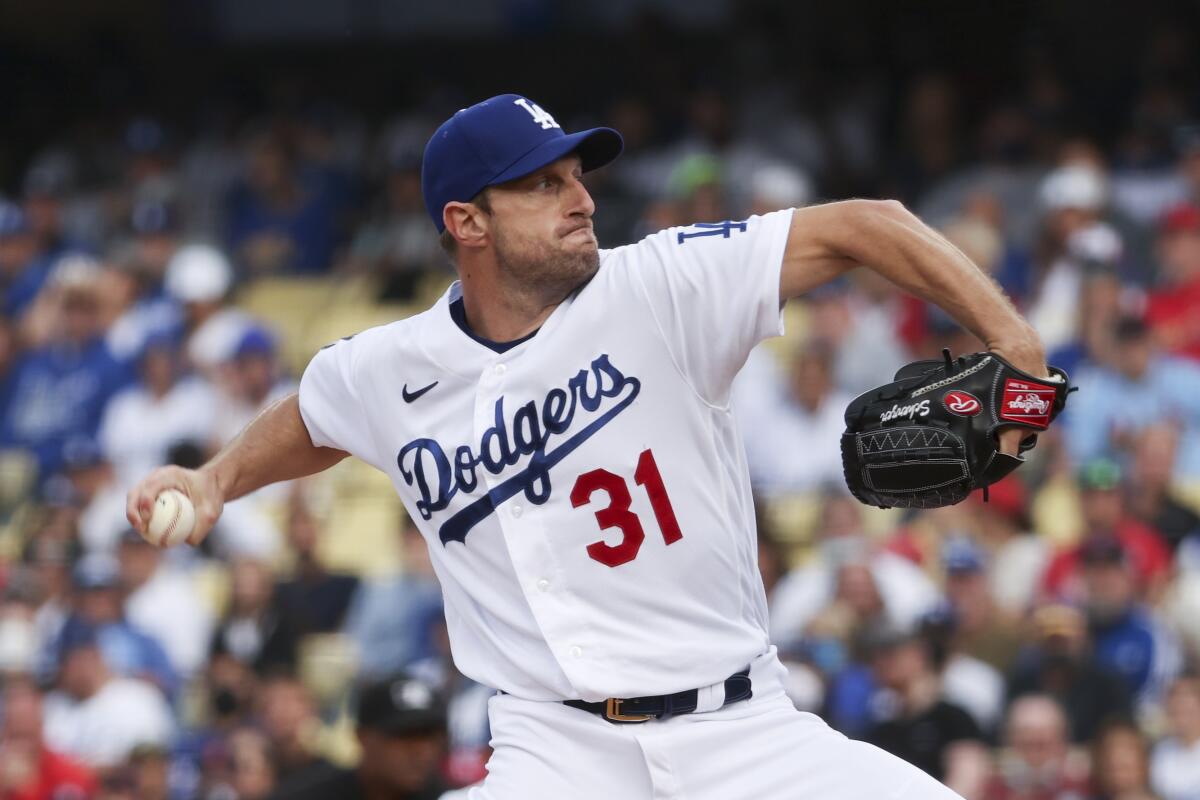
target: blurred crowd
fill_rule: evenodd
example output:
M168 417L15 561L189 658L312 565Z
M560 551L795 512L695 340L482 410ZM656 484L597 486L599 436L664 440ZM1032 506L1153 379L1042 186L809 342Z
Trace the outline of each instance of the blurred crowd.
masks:
M965 83L946 73L919 74L890 95L881 81L849 85L820 110L782 80L738 90L699 86L664 114L649 86L585 111L625 134L626 155L589 178L601 246L618 245L670 225L723 220L855 194L900 198L1000 282L1041 333L1051 357L1080 386L1067 411L1013 476L955 508L903 514L864 508L844 492L838 443L845 404L909 359L984 348L946 315L861 270L787 307L788 335L755 350L734 391L759 507L759 549L775 641L788 666L795 704L918 765L972 800L1197 800L1200 796L1200 123L1196 56L1167 30L1147 46L1144 83L1118 134L1098 142L1079 125L1067 81L1047 63L1035 62L1011 96L967 117ZM363 489L360 474L272 487L231 505L203 547L163 551L147 546L125 523L124 491L157 464L200 465L272 401L292 391L312 344L289 318L288 284L307 286L330 306L344 285L365 286L368 307L413 312L453 278L420 199L420 159L427 135L456 106L430 99L381 122L322 98L277 109L188 120L136 115L45 146L0 198L0 798L209 798L323 797L432 798L480 779L488 755L487 690L456 672L449 658L440 595L419 535L400 510ZM280 302L248 302L265 286Z

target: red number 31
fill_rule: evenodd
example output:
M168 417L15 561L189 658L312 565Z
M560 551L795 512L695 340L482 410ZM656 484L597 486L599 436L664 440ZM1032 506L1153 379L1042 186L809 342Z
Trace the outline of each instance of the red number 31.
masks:
M594 512L600 529L619 528L624 536L618 545L610 545L601 540L589 544L586 549L591 558L610 567L617 567L635 559L646 536L638 516L630 510L632 499L626 480L620 476L603 469L597 469L582 474L577 478L570 496L573 507L577 508L590 503L593 493L599 490L606 492L609 502L607 506ZM669 545L681 539L682 535L673 509L651 450L647 449L640 454L634 477L636 484L645 488L665 543Z

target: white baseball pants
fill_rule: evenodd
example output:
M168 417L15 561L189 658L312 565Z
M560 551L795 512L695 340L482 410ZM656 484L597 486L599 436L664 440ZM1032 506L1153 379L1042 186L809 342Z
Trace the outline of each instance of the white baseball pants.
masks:
M559 703L531 701L497 693L489 702L493 752L485 781L466 792L469 800L888 800L963 800L960 796L911 765L871 745L846 738L815 715L797 711L783 692L784 669L772 647L752 664L753 698L715 710L634 724L615 725L595 715Z

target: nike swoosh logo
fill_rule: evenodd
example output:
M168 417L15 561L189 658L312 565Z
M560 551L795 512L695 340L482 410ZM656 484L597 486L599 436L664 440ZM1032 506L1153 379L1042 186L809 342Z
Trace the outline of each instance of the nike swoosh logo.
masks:
M403 400L407 403L411 403L418 399L438 385L439 381L435 381L427 386L410 393L407 388L407 383L402 388L402 394Z

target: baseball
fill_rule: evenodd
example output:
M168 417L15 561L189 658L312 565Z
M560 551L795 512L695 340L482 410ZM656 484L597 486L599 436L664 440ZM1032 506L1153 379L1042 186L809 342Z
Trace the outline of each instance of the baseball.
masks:
M195 524L195 509L190 499L179 490L169 489L157 495L151 518L146 531L142 536L153 545L165 547L174 546L184 542L192 532Z

